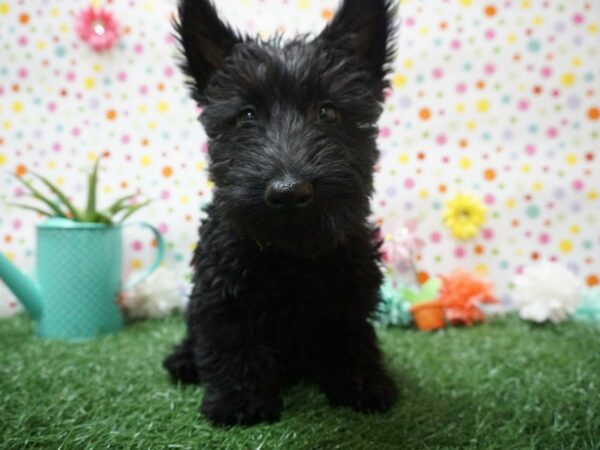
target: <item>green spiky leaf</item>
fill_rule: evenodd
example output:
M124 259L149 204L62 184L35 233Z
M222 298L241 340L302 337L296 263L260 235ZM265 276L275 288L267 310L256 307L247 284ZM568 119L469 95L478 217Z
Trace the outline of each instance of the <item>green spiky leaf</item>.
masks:
M132 205L125 204L126 201L131 199L139 195L140 194L132 194L124 196L118 199L106 210L111 216L116 214Z
M51 217L53 214L40 208L26 204L9 202L8 204L12 206L27 210L34 211L38 213L46 216Z
M86 222L93 222L95 217L97 213L96 208L97 177L98 168L102 157L98 157L89 176L88 181L88 190L86 211L84 217Z
M123 210L127 212L119 219L119 223L123 222L129 217L136 212L142 208L148 205L153 200L147 200L143 202L135 205L130 205L125 209Z
M15 174L15 178L25 186L30 192L32 197L39 200L45 204L54 212L56 216L66 218L65 213L59 208L58 204L54 202L45 196L39 191L29 182L23 178Z
M46 178L40 174L33 172L31 173L43 182L46 187L58 197L62 203L68 210L71 214L73 220L77 221L81 221L81 215L67 197L56 185L51 182Z

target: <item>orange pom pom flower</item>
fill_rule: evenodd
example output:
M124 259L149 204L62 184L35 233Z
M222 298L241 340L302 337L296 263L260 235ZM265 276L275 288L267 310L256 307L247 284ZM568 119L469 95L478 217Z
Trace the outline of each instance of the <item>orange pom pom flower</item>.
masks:
M491 283L483 280L465 269L457 269L449 275L442 275L442 285L439 294L439 298L445 311L447 320L454 325L459 324L471 325L472 323L484 321L484 313L479 309L478 305L482 303L499 303L492 293L493 287Z

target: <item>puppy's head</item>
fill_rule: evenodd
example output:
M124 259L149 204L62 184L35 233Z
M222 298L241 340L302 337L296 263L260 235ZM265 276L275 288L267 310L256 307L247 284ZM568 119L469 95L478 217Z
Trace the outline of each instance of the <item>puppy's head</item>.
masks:
M302 37L286 42L279 36L265 42L238 34L219 18L213 4L207 0L180 0L177 28L184 56L183 70L189 76L192 96L203 109L201 121L209 138L210 175L215 184L213 209L243 237L299 255L314 256L332 249L349 237L363 229L368 215L374 165L378 156L376 145L377 121L381 113L386 72L393 56L394 12L391 0L345 0L328 26L316 38Z

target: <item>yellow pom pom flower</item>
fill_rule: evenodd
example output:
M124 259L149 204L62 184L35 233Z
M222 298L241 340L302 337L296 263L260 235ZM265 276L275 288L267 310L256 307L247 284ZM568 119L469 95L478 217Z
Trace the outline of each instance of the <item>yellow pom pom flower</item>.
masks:
M443 219L444 223L450 230L454 237L463 240L467 240L477 235L481 227L485 223L486 217L486 209L482 202L472 194L464 193L458 193L446 203L446 207L443 213Z

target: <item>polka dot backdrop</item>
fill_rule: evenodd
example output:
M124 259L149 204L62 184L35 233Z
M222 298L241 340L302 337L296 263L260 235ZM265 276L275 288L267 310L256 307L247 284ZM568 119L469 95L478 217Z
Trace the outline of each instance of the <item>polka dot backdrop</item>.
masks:
M376 180L377 191L373 202L375 219L384 223L407 217L420 219L418 231L427 244L416 262L422 278L462 266L492 278L501 296L509 296L511 276L537 260L557 260L566 264L590 285L596 284L600 275L600 3L592 0L402 0L399 46L379 135L382 155ZM195 240L201 205L210 200L211 187L206 175L206 138L196 120L199 112L188 96L175 62L176 49L170 26L175 3L157 0L97 1L91 4L111 10L121 25L121 37L113 49L98 54L76 36L75 16L90 3L79 1L0 0L0 202L22 200L23 190L8 174L39 170L83 202L85 175L96 155L104 154L99 191L105 204L117 196L137 190L157 200L137 216L159 226L168 244L166 264L181 269L183 281ZM336 0L219 0L221 13L234 25L254 33L318 31L332 16ZM2 205L0 217L0 249L30 274L35 262L34 229L38 216ZM445 203L460 193L474 194L487 208L486 220L478 234L467 242L454 239L441 218ZM148 263L152 256L152 237L131 230L127 243L125 269L128 273ZM0 286L0 315L14 311L14 298Z

